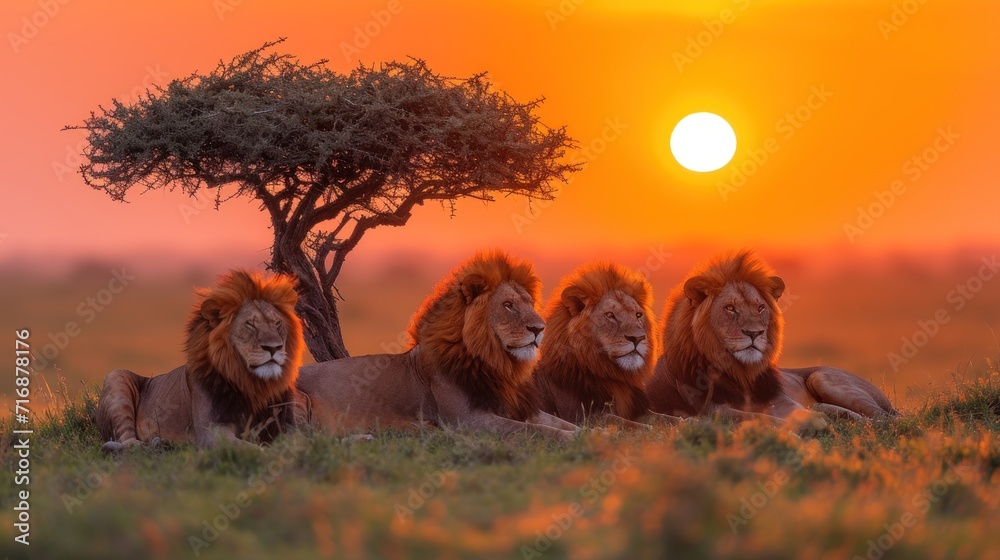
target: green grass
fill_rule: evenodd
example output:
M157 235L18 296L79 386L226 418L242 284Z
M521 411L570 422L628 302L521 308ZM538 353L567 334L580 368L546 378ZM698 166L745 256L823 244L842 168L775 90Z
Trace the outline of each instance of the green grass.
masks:
M0 478L0 558L185 558L195 556L191 543L200 544L198 558L645 558L865 558L871 548L874 558L977 558L993 553L1000 544L996 513L1000 504L1000 374L972 382L958 382L900 419L874 424L835 423L825 432L804 438L760 424L727 425L698 422L648 432L588 431L568 445L526 435L504 438L453 430L381 433L371 442L351 444L322 433L291 433L260 452L228 448L201 452L186 444L167 449L132 449L120 457L104 457L93 421L97 394L92 390L33 419L31 446L31 546L13 545L16 485L10 473ZM3 421L0 463L5 474L17 470L11 419Z

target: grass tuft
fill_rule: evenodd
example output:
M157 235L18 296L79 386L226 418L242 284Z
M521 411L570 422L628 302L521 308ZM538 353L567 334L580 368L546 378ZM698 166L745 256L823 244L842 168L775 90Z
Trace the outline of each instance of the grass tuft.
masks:
M1000 432L1000 372L994 370L986 376L969 381L955 378L951 387L929 397L916 415L926 423L935 424L942 423L948 426L955 426L956 422L973 422L992 432Z

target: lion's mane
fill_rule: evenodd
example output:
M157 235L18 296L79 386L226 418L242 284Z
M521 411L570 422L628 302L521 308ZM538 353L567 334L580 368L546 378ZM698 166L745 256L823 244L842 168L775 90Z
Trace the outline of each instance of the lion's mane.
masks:
M502 251L487 251L478 253L457 267L439 283L414 315L408 330L412 346L420 345L421 370L426 374L443 376L469 396L471 406L522 422L537 412L537 400L531 379L532 363L514 360L502 346L491 331L489 319L489 297L501 283L506 282L523 287L537 304L541 296L541 283L530 262L512 257ZM470 300L469 293L476 296Z
M216 421L242 424L264 413L275 404L291 402L293 390L304 350L302 324L295 311L297 297L294 281L286 276L278 275L265 279L258 274L237 269L222 277L216 287L197 290L200 300L194 307L187 326L185 347L188 383L201 383L209 392L216 407L213 413ZM233 347L230 336L236 314L245 303L258 299L274 306L283 319L287 334L285 343L287 355L280 377L265 380L249 372L247 366Z
M541 356L536 370L537 382L544 394L546 385L551 384L576 397L588 413L595 412L606 403L612 403L612 413L631 420L648 412L648 402L644 387L652 372L658 352L657 340L651 308L653 301L652 287L641 274L615 263L600 262L582 266L563 279L553 292L545 312L546 330L541 349ZM593 322L595 318L589 305L581 311L582 319L570 324L573 316L561 299L567 289L595 303L609 293L620 292L633 298L643 310L649 347L640 370L626 371L603 351L594 339Z
M764 402L776 397L781 389L777 363L781 350L784 325L782 311L771 294L773 270L750 251L744 251L715 258L696 268L668 296L664 315L663 342L665 350L647 387L654 411L670 413L679 412L698 414L709 400L717 403ZM710 311L714 298L730 283L746 283L758 291L770 309L767 328L768 352L757 364L744 364L732 358L716 335ZM706 299L699 303L691 301L684 292L686 281L701 276Z

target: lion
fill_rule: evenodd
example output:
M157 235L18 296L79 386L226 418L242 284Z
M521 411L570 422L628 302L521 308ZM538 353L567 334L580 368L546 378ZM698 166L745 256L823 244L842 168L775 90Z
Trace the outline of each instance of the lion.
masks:
M651 376L658 349L655 319L651 309L653 298L651 285L642 275L624 266L607 262L595 262L580 267L562 279L550 298L545 312L546 334L540 348L540 358L534 370L535 382L539 390L541 410L578 425L590 419L635 427L643 426L636 421L652 417L644 385Z
M785 288L784 281L749 250L714 259L694 271L668 297L664 315L663 339L665 351L658 361L647 389L653 411L686 416L718 414L736 419L759 417L785 419L800 410L806 409L855 420L885 418L899 415L883 392L869 382L844 370L830 367L816 367L780 370L778 366L784 328L782 312L777 303Z
M296 392L295 385L304 349L302 325L294 310L298 298L293 279L280 275L265 279L254 273L236 269L222 277L215 288L196 290L199 297L188 322L185 341L186 365L154 377L145 377L124 369L116 369L105 378L99 401L97 421L106 452L116 452L133 445L166 441L181 443L194 440L198 448L211 448L222 438L239 445L253 445L243 439L252 436L265 443L284 430L306 421L308 405Z
M447 275L421 305L409 325L410 348L404 353L352 357L308 365L301 369L297 386L310 398L313 422L324 429L336 431L374 431L389 427L408 429L425 425L455 425L500 434L531 430L560 440L575 437L576 426L539 411L531 372L545 325L536 309L542 285L531 264L498 251L479 252Z

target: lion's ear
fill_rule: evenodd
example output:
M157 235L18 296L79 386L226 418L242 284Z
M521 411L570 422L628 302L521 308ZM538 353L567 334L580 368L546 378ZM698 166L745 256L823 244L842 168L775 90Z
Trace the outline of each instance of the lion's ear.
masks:
M776 276L772 276L768 279L771 283L771 294L774 299L777 300L781 297L785 289L785 284L781 277Z
M575 316L582 312L587 302L586 294L579 288L575 286L569 286L561 293L561 303L568 309L571 316Z
M484 278L477 274L469 274L462 279L460 283L460 288L465 299L466 304L470 304L474 299L483 293L486 289L486 282Z
M685 296L694 304L697 305L701 303L708 295L708 280L703 276L695 276L686 281L683 288Z
M211 328L217 327L220 323L222 319L222 310L220 305L215 299L205 299L200 306L200 314L209 324Z

